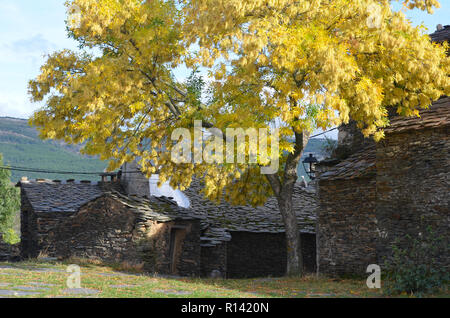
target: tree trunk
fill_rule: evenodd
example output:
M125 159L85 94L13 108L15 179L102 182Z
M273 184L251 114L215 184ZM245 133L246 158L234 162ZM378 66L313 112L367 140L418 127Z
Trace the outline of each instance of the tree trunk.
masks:
M293 192L293 186L288 186L283 189L277 199L280 212L281 213L285 228L287 255L287 270L286 272L287 276L302 276L303 272L303 257L301 247L301 239L298 226L297 218L293 209L293 202L292 198Z
M268 180L277 199L278 205L285 227L287 255L287 269L286 274L289 276L301 276L303 273L303 257L301 247L301 239L296 215L293 209L293 195L295 184L297 180L297 167L304 149L308 141L309 133L295 133L295 147L294 152L288 155L282 178L278 174L266 175Z

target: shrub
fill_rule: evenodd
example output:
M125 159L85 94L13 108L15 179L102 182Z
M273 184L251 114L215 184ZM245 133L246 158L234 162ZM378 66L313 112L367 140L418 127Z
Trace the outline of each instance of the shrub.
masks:
M385 260L384 269L386 276L385 290L387 294L399 294L403 293L414 294L418 296L428 293L434 292L442 288L446 288L449 281L449 276L448 271L445 267L438 264L437 259L440 255L447 255L448 249L448 243L442 236L438 237L434 232L429 225L424 231L420 233L415 237L408 235L401 246L399 238L392 243L392 257Z
M3 165L3 161L1 153L0 155L0 241L2 240L10 244L15 244L19 242L19 237L14 231L14 222L17 212L20 208L20 197L19 190L14 187L10 182L10 170L1 168Z

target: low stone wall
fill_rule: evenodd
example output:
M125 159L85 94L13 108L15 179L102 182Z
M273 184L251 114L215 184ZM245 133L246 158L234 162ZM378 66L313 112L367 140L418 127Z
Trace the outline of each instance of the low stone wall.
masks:
M265 233L231 232L232 238L230 242L227 242L227 278L265 277L266 276L279 277L285 275L287 264L286 242L284 233L275 234ZM311 273L316 271L315 261L316 259L316 242L314 234L301 234L302 244L302 251L304 258L304 270Z

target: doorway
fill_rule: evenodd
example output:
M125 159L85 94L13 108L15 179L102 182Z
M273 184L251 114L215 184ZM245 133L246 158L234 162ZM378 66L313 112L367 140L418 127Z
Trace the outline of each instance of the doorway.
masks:
M173 274L177 274L177 267L179 258L181 254L182 246L184 238L186 234L186 227L181 227L175 226L171 228L170 233L170 243L169 247L170 263L170 273Z

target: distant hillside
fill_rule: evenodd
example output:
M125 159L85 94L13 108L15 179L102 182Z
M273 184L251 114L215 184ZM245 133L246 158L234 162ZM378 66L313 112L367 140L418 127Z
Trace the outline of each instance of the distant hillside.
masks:
M68 145L60 141L44 141L39 138L37 130L33 127L29 126L27 120L5 117L0 117L0 151L3 155L4 163L11 166L15 166L63 171L92 172L104 171L106 163L94 158L83 156L79 153L80 147L75 145ZM26 176L31 179L39 178L43 178L64 180L73 178L76 179L98 181L100 177L91 175L65 175L36 173L12 171L11 181L15 182L19 180L22 176Z
M79 154L80 146L74 145L68 145L63 142L54 140L44 141L39 138L37 130L33 127L29 126L27 120L7 117L0 117L0 151L3 155L5 164L13 166L64 171L91 172L99 172L104 170L106 163L94 158L83 156ZM30 179L43 178L64 180L68 179L72 179L98 181L100 177L93 175L65 175L23 172L17 171L12 171L11 182L17 182L22 176L26 176ZM304 152L305 154L314 153L319 160L325 155L324 150L326 143L326 139L311 139L308 144ZM298 168L299 176L306 175L301 162Z

